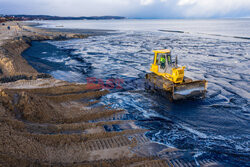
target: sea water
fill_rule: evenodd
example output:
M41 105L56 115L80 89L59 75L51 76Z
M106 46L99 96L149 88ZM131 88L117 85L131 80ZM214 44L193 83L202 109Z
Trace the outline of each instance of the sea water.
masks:
M110 94L102 97L101 104L109 104L114 108L126 109L126 113L123 119L136 120L137 125L150 130L145 134L149 139L166 145L196 152L200 154L231 162L235 165L248 166L250 158L250 63L250 19L228 19L224 20L121 20L89 21L85 20L73 21L40 21L40 27L63 30L78 31L95 34L101 30L106 32L83 39L75 39L63 41L55 41L33 42L31 47L22 54L34 68L41 72L49 73L55 78L69 81L86 83L88 78L94 77L105 82L110 79L122 79L122 89L112 89ZM150 65L153 60L152 49L171 49L173 56L178 56L179 64L187 66L185 75L194 79L206 79L208 83L208 92L205 100L172 102L161 96L145 91L144 85L145 81L145 74L149 72Z

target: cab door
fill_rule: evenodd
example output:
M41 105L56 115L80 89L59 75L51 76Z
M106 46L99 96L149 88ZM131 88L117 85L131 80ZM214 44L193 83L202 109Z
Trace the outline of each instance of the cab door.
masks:
M166 54L162 53L159 53L157 57L158 63L158 69L160 73L165 73L166 65ZM162 64L161 59L161 58L165 59L165 64Z

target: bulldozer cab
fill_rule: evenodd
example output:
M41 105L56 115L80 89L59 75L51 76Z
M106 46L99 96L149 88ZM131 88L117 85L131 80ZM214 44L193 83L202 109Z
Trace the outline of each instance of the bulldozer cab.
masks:
M166 73L166 72L170 73L172 68L172 61L171 54L170 52L168 53L158 53L156 57L155 56L156 60L156 64L158 65L158 71L162 73Z
M174 63L172 60L172 58L170 50L166 49L164 50L154 50L153 52L155 53L154 58L154 60L150 70L158 75L164 76L175 83L181 83L183 82L184 72L185 67L178 67L177 64L177 57Z
M153 52L155 53L153 65L157 65L156 69L157 68L158 68L158 72L163 73L171 73L172 68L174 67L174 62L173 64L171 54L170 50L157 50Z

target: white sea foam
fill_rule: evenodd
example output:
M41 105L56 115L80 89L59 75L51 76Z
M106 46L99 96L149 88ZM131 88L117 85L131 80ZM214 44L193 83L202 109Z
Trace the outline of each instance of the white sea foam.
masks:
M190 132L191 133L196 135L200 137L201 138L207 138L209 137L205 134L196 130L191 128L184 125L181 125L182 128Z
M70 59L68 58L61 58L49 57L45 57L47 58L43 58L41 59L47 60L51 62L54 62L61 63L66 61Z

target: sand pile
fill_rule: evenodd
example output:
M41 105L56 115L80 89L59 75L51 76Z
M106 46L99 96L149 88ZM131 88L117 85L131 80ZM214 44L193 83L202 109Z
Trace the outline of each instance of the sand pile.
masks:
M50 164L57 165L71 166L73 164L77 165L99 164L106 165L144 163L143 161L154 164L163 164L167 165L166 161L151 157L144 157L138 156L130 149L137 145L136 138L131 138L131 135L143 133L145 130L132 128L131 122L121 120L105 122L97 122L93 123L92 121L102 118L113 117L113 115L123 112L122 110L116 110L110 109L106 106L94 106L100 97L108 93L108 91L96 89L87 90L85 85L79 84L61 83L57 81L58 86L49 87L47 84L44 88L23 89L11 88L6 85L14 87L13 83L9 84L4 84L6 88L1 90L0 103L0 162L3 164L26 164L41 165L45 166ZM104 127L115 124L125 127L122 131L106 131ZM24 84L31 81L20 81L15 85L21 85L20 82Z

